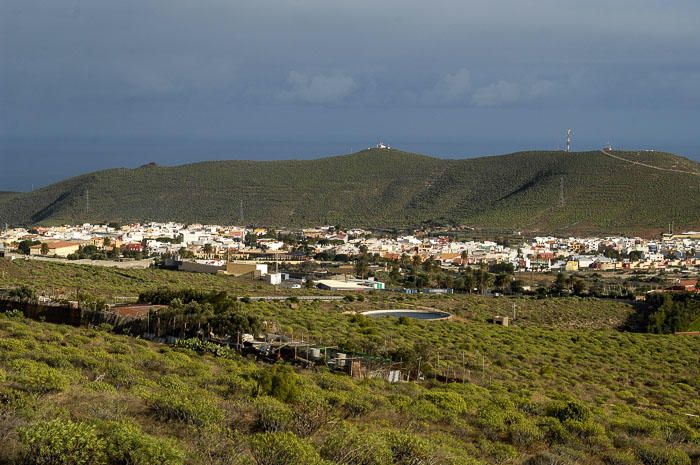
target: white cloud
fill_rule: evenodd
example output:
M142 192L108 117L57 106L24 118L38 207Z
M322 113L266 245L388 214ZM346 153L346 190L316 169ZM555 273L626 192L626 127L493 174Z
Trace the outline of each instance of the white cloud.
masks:
M284 100L299 101L316 104L338 103L353 93L358 86L352 77L341 74L325 75L320 74L311 76L306 74L295 71L290 71L287 81L290 89L280 91L279 96Z
M494 107L514 103L520 100L522 95L519 85L510 82L502 80L481 88L477 89L472 96L474 104L481 107Z

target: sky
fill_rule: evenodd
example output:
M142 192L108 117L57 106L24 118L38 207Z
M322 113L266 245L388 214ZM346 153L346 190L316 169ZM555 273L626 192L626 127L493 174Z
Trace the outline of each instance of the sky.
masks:
M381 140L397 148L450 158L500 154L529 149L557 149L564 146L566 128L574 128L574 150L596 149L608 143L620 148L668 150L700 161L700 2L693 0L351 0L0 0L0 190L27 191L73 175L109 167L136 167L149 162L171 165L214 159L269 159L312 158L361 150Z

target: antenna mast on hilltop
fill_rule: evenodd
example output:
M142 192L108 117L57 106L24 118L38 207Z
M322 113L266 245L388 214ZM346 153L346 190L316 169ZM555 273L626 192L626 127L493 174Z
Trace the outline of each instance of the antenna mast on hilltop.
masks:
M573 133L573 131L570 127L568 130L567 128L566 145L566 151L567 153L571 152L572 139Z

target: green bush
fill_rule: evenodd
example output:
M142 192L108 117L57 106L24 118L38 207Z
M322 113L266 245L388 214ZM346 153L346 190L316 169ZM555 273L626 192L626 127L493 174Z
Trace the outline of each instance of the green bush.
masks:
M69 378L60 371L43 363L30 360L15 360L10 364L11 374L10 379L21 388L28 391L42 394L47 393L64 391L69 385Z
M8 410L17 411L30 411L35 407L37 399L34 394L29 393L8 387L0 386L0 412Z
M115 465L179 465L184 463L184 454L172 440L154 437L143 432L140 427L131 423L120 422L107 424L106 453L109 463Z
M617 420L612 423L612 427L620 429L633 436L652 436L659 431L659 425L654 421L639 416L635 416L630 418L622 418Z
M355 389L356 387L351 378L341 374L336 374L329 372L323 372L318 377L316 381L319 387L328 390L338 390L351 391Z
M561 423L557 418L551 417L544 417L539 420L538 425L548 443L550 444L557 443L565 443L571 435L567 429Z
M396 465L401 465L432 464L437 462L432 452L434 447L426 441L421 438L411 434L392 431L385 434L387 442L391 451L393 463Z
M257 413L257 425L258 429L268 432L277 432L286 430L292 420L293 416L292 409L286 404L272 397L266 396L262 396L254 399L254 406Z
M317 451L308 443L289 432L282 432L272 433L268 432L253 435L250 439L250 451L257 465L321 465L322 461Z
M215 403L205 392L179 391L168 391L151 397L150 400L151 407L156 416L164 420L172 420L194 425L201 426L217 422L223 419L223 413Z
M660 427L660 431L663 438L667 441L673 443L700 443L700 433L681 421L667 420L662 423Z
M393 458L392 451L389 447L385 438L377 434L362 432L347 424L342 424L326 437L321 448L321 457L339 465L391 465Z
M543 437L543 433L534 422L526 418L522 418L512 423L509 427L509 432L512 444L520 446L528 446L542 439Z
M367 414L375 408L378 400L371 395L359 390L349 394L346 399L344 405L350 417L359 417Z
M445 416L455 416L463 414L467 411L467 404L463 397L452 391L430 390L425 393L423 397L433 403Z
M20 440L24 448L23 453L23 464L30 465L97 465L105 463L105 442L99 438L94 426L83 423L77 423L67 420L53 420L34 424L19 430Z
M590 417L590 409L581 403L574 401L552 401L546 408L546 412L547 416L555 417L562 423L568 420L585 421Z
M269 395L278 399L284 402L292 402L298 398L299 394L299 378L291 366L280 363L278 363L270 367L263 368L258 371L256 377L257 385L255 395Z
M603 460L606 465L635 465L638 463L637 458L634 454L628 451L622 450L617 450L608 452L603 455Z
M307 391L302 392L297 402L292 405L293 417L292 425L295 433L302 437L310 436L327 424L331 418L331 408L322 392Z
M664 447L658 447L646 446L641 448L638 452L639 459L643 462L644 465L691 465L691 461L687 453L679 449Z

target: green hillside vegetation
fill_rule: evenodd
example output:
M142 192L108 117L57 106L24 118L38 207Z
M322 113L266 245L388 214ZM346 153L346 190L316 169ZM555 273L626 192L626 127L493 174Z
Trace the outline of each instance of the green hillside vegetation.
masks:
M333 335L359 346L382 345L386 339L408 364L420 353L428 381L390 384L380 380L358 380L321 370L295 370L288 366L263 364L239 358L235 353L190 340L176 348L97 330L34 322L9 314L0 314L0 464L131 464L135 465L220 464L288 465L297 464L352 465L560 464L599 464L690 465L700 458L700 367L695 338L586 330L572 331L536 328L506 328L475 322L409 322L391 318L368 319L320 309L317 304L245 303L245 310L266 318L273 315L284 325L302 325L315 337ZM431 380L429 373L461 359L464 350L470 379L447 384Z
M249 296L324 294L324 292L312 289L289 290L275 288L262 282L222 275L180 272L159 269L131 270L29 260L0 260L0 288L28 287L36 294L62 299L75 299L78 294L84 299L108 302L135 302L140 294L165 288L175 291L194 289L203 292L225 292L230 296L244 297ZM477 295L455 294L447 297L438 295L407 296L387 292L364 295L357 299L350 293L340 305L336 302L318 303L323 310L347 311L363 311L368 309L380 309L426 307L442 309L467 320L485 321L497 315L511 315L513 303L517 305L518 325L577 329L575 328L598 329L624 327L636 310L629 302L589 298L549 298L543 300L529 297L496 299Z
M373 149L350 155L313 160L260 162L248 161L207 162L175 167L146 166L136 169L113 169L80 176L28 193L0 198L0 220L15 224L43 224L151 220L236 224L240 221L240 204L243 203L243 222L279 226L310 226L322 224L387 227L410 227L429 221L497 228L555 232L630 232L659 231L672 221L680 228L697 226L700 220L700 168L697 163L671 154L656 152L614 152L629 163L600 153L526 152L503 156L455 160L438 159L394 150ZM663 171L629 162L638 162L685 172ZM564 204L559 200L563 181ZM89 210L86 199L89 192Z
M168 287L177 289L188 288L195 288L205 291L226 291L242 295L263 294L273 293L273 287L262 282L236 278L232 276L182 272L157 269L122 269L31 260L0 260L0 288L7 287L29 286L44 295L70 298L74 298L77 291L112 303L117 298L135 301L140 293L147 290Z

